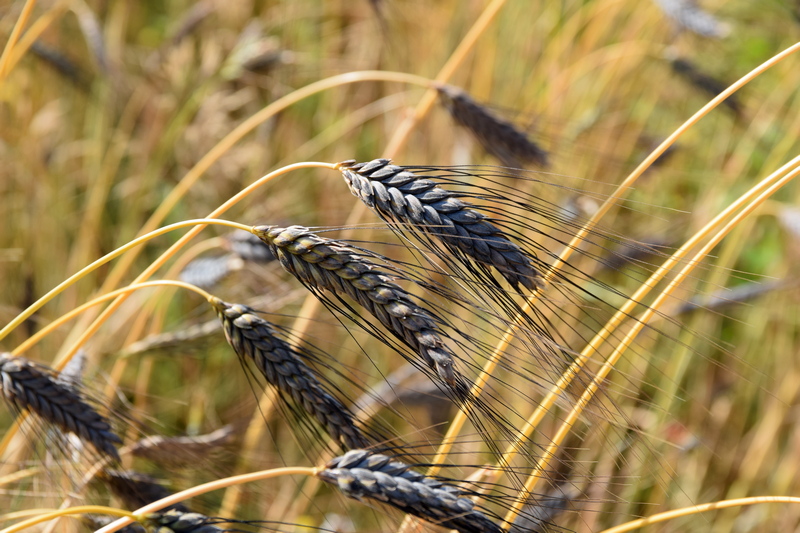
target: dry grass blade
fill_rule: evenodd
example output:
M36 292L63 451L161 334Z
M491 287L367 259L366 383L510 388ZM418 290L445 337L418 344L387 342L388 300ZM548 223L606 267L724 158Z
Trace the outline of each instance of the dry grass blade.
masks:
M220 328L220 323L216 320L209 320L209 321L187 327L183 329L171 332L167 332L148 336L139 341L133 343L124 349L124 355L129 356L152 351L168 351L172 349L177 349L184 350L195 345L189 346L189 345L212 335L217 334Z
M515 125L498 117L484 106L474 100L462 89L447 85L440 85L438 89L440 99L454 120L469 131L486 151L498 159L506 166L514 168L521 168L530 163L544 168L548 165L547 152L529 139L526 134L519 130Z
M435 368L441 378L453 387L457 384L453 356L442 340L433 314L414 303L411 295L392 280L397 278L366 258L364 252L340 242L318 236L306 228L298 226L283 228L272 226L254 227L254 233L271 246L284 268L311 289L320 291L327 290L339 295L347 295L363 306L399 339L416 351L431 368Z
M695 0L655 0L655 2L667 16L675 22L680 28L689 30L701 36L718 39L726 37L730 32L729 26L712 15L698 7Z
M463 533L498 533L503 530L483 513L475 509L473 502L464 491L456 486L411 470L409 466L384 455L372 453L364 450L354 450L332 460L317 474L321 479L337 486L347 496L361 501L370 500L379 501L405 512L450 529L454 529Z
M33 363L23 358L0 353L0 386L4 398L16 409L29 411L36 414L44 420L66 432L74 434L83 441L89 443L99 452L115 460L120 460L116 446L121 440L112 430L108 420L100 414L84 400L76 387L59 380L57 374L42 366Z
M344 405L324 388L300 354L288 343L279 337L270 323L260 317L249 307L238 304L229 304L216 298L211 302L222 322L227 340L239 357L253 361L266 380L284 395L289 397L309 415L318 421L331 437L347 448L357 448L369 445L368 440L356 424L354 417Z
M232 441L234 434L233 426L228 425L208 434L194 437L189 436L179 437L150 436L140 440L131 447L130 451L134 456L148 459L163 464L173 466L190 463L209 454Z
M182 512L174 510L165 512L148 514L141 522L148 530L158 533L214 533L226 531L213 524L219 519L213 519L201 514L197 513Z
M532 291L543 284L541 273L535 268L533 259L518 246L510 241L503 232L470 204L460 199L458 193L442 189L434 181L420 177L402 167L393 165L388 159L378 159L365 163L343 162L339 167L352 193L386 221L404 224L411 228L417 228L440 239L447 249L468 266L467 258L472 258L484 271L493 266L516 290L520 284Z

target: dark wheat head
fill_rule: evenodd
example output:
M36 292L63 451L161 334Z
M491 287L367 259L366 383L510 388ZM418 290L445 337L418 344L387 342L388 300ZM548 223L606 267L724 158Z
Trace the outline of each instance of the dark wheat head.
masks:
M442 85L437 88L442 102L457 123L471 132L476 139L486 151L498 159L506 166L514 168L522 168L527 162L542 167L546 167L548 163L547 152L533 142L513 124L498 117L488 109L471 98L466 92L459 88L447 85Z
M458 487L413 471L410 467L387 456L362 450L353 450L330 461L318 475L322 480L337 486L347 496L361 501L375 500L436 524L465 533L501 533L501 528L483 513L475 509L473 501Z
M419 176L402 167L393 165L389 159L379 159L364 163L345 162L340 164L340 169L352 193L388 222L400 223L412 229L418 229L439 239L454 256L469 266L467 258L474 260L484 270L494 267L516 290L520 284L530 290L543 287L543 278L534 265L534 260L472 205L460 199L457 192L445 190L434 181Z
M183 512L175 510L170 510L165 512L149 514L145 517L140 522L148 532L157 533L219 533L226 531L213 524L220 519L213 519L198 513Z
M65 432L75 434L84 442L89 443L100 453L118 461L119 457L116 447L122 441L112 430L108 421L83 399L76 385L58 379L58 374L46 367L34 363L24 358L0 353L0 387L3 396L14 408L34 413L44 420Z
M272 226L254 227L254 233L271 246L283 267L303 283L314 290L329 291L341 296L346 295L356 301L377 319L399 339L421 355L426 363L437 371L440 377L452 386L456 383L456 374L453 364L453 356L440 337L434 315L416 304L408 293L393 281L394 277L367 258L363 252L341 242L321 237L304 227L294 226L283 228Z
M253 361L268 382L282 393L290 398L307 413L319 422L329 435L347 448L357 448L367 446L368 440L356 424L353 415L342 403L325 389L299 354L291 345L277 335L271 324L259 316L249 307L238 304L230 304L216 298L211 303L221 320L227 340L239 357Z

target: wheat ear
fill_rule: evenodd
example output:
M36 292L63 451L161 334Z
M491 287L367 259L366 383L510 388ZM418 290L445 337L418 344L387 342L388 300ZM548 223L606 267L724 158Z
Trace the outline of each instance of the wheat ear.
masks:
M159 533L220 533L227 530L218 527L213 523L221 521L198 513L177 511L173 509L165 512L155 513L151 513L147 515L140 520L140 524L144 526L148 532Z
M119 457L116 447L122 441L112 430L108 421L83 399L77 387L58 379L58 374L44 366L36 364L24 358L0 353L0 387L3 397L16 409L30 411L63 431L77 435L82 441L90 443L98 452L118 461Z
M352 450L346 454L332 460L317 474L319 478L338 487L347 496L361 501L374 500L382 502L407 513L450 529L454 529L463 533L501 533L501 528L483 513L475 509L474 503L463 490L456 486L411 470L409 466L388 456L374 453L364 450Z
M352 193L385 220L390 223L400 223L411 229L418 229L439 239L450 252L467 266L472 267L467 258L476 261L479 267L486 270L493 266L516 290L521 285L530 290L543 287L543 277L534 265L534 259L513 242L483 214L472 205L459 198L459 193L443 189L435 181L421 177L402 167L394 165L387 159L378 159L365 163L343 162L338 166Z
M290 397L310 415L317 420L333 439L338 441L348 448L360 448L369 444L367 439L356 424L354 416L343 404L325 389L297 351L288 343L279 337L270 323L260 317L249 307L239 304L230 304L213 297L210 302L215 309L222 322L227 340L239 357L253 361L268 382L286 396Z
M498 117L487 108L471 98L463 89L449 85L441 85L437 88L440 99L456 123L467 129L487 152L497 158L506 166L514 168L522 168L527 162L544 168L548 165L547 152L532 141L512 123Z
M346 295L356 301L376 318L398 338L420 354L426 363L437 371L440 377L452 386L456 385L456 372L453 365L453 356L440 337L437 324L432 313L415 304L410 294L392 281L397 278L366 257L366 253L344 243L315 235L309 229L299 226L284 228L273 226L254 227L253 232L273 248L273 252L285 269L310 288L317 291L330 291L338 295Z

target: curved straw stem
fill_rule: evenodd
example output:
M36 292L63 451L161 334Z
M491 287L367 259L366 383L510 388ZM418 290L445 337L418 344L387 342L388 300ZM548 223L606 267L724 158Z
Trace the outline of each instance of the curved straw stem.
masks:
M140 516L161 510L165 507L208 492L235 485L287 475L295 475L316 476L319 471L317 467L284 467L224 478L193 487L147 505L133 512L132 517ZM125 526L134 522L134 518L129 518L120 519L99 529L94 533L111 533Z
M684 133L703 117L736 91L762 73L795 52L800 51L799 42L755 68L704 106L676 130L663 142L624 180L569 242L545 275L546 280L552 279L600 219L613 206L652 163ZM479 395L489 376L494 370L500 358L512 341L525 316L539 295L538 291L531 294L522 307L522 312L516 316L504 334L476 380L471 393L474 397ZM444 464L447 455L466 421L466 415L460 411L454 418L444 440L432 462L436 465ZM563 382L565 388L578 373L589 357L580 356L564 374L559 384ZM552 390L557 392L548 394L537 410L544 406L544 411L549 408L563 389L558 383ZM533 425L527 423L517 440L522 440L535 430L538 420ZM619 321L610 325L601 341L612 332L621 321L621 316ZM429 471L429 475L435 475L441 467L434 466ZM500 465L509 463L500 461ZM515 442L512 447L518 446Z
M12 351L11 354L17 356L23 353L29 349L43 338L62 325L80 314L91 307L115 298L122 295L126 295L140 289L151 287L163 287L167 286L183 288L195 292L209 301L214 297L212 295L197 286L180 281L174 280L158 280L139 283L130 285L105 294L95 298L68 312L49 324L29 338Z
M428 88L435 87L435 82L427 78L400 72L366 71L357 71L330 77L308 85L277 100L250 117L228 134L220 141L188 171L162 202L141 228L140 234L151 231L156 228L191 188L225 153L262 123L292 105L310 96L339 86L366 81L379 81L396 82L417 85ZM106 292L117 286L133 264L138 254L134 253L125 256L111 271L99 291ZM276 172L319 166L332 167L324 163L300 163L283 167ZM93 317L87 315L87 322L76 325L73 330L82 332L96 324L87 324ZM247 194L240 193L235 198L234 204ZM266 176L256 183L262 183L269 180ZM68 352L61 360L71 356ZM230 206L225 204L223 212ZM244 190L249 191L254 184ZM87 337L81 333L81 338Z
M250 231L250 227L239 223L223 220L209 218L207 219L195 219L183 221L160 228L133 240L100 258L71 276L37 300L5 326L0 332L0 340L6 337L9 333L56 296L88 274L105 264L135 247L152 239L178 229L202 225L220 225Z
M277 177L297 169L310 168L325 168L334 169L336 165L320 162L304 162L285 166L264 176L235 195L207 216L204 223L195 226L168 249L136 278L133 283L139 283L145 281L187 243L204 229L206 225L210 223L215 224L218 217L258 188ZM59 371L74 355L78 350L105 322L111 314L117 310L127 298L127 294L119 295L87 328L82 328L82 332L63 357L52 366ZM25 415L18 417L13 426L8 430L0 443L0 457L4 453L12 439L16 434ZM249 231L249 227L226 221L226 225L234 225L238 229L245 229ZM2 332L0 332L0 339L2 339Z
M697 233L654 273L615 315L610 322L618 318L617 323L621 322L624 315L638 305L639 297L644 295L661 279L702 239L712 232L734 207L747 202L746 206L719 230L695 255L683 268L632 326L628 333L609 356L594 378L565 419L538 463L526 481L525 488L521 491L506 517L504 527L508 527L513 521L526 500L533 491L542 473L549 465L561 443L610 371L627 348L677 287L721 240L747 216L773 194L800 174L800 155L763 180ZM608 324L592 341L582 353L581 358L587 357L608 335L603 333L609 330ZM542 409L543 401L536 412L543 416L546 409ZM793 167L790 171L777 180L789 167Z
M721 501L693 506L657 514L653 516L632 521L604 530L600 533L622 533L634 530L645 526L662 522L678 518L715 510L766 503L792 503L796 504L800 503L800 498L785 496L762 496L760 497L751 497Z
M20 36L25 25L31 14L36 3L36 0L27 0L14 26L1 56L0 57L0 84L4 81L12 51Z
M434 80L408 75L406 80L396 79L407 83L424 84L430 89L419 102L413 113L409 116L397 127L384 152L384 157L391 159L395 157L407 142L413 128L430 112L437 95L436 87L449 80L474 47L480 37L498 13L507 0L493 0L485 9L451 55ZM320 305L319 301L314 295L308 294L292 327L293 334L299 343L304 337ZM255 414L248 429L246 442L257 442L264 429L266 424ZM353 227L360 221L367 209L363 203L359 202L354 207L345 223L345 227ZM225 509L233 509L238 503L238 495L226 496L223 500ZM404 531L410 524L412 517L407 516L399 531ZM351 231L344 231L342 237L347 238ZM377 72L379 74L398 74ZM414 82L415 77L420 83ZM266 398L262 397L261 404Z
M134 514L130 512L121 509L103 506L91 505L66 508L59 510L43 510L41 515L0 530L0 533L17 533L35 525L55 519L64 516L91 513L125 517L133 522Z

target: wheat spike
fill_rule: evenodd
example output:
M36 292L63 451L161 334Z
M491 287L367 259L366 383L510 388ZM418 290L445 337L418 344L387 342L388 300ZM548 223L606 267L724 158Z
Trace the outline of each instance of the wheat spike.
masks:
M522 168L527 162L544 168L548 165L547 152L530 140L527 135L518 129L511 123L496 116L488 109L471 98L466 92L459 88L447 85L442 85L437 88L441 100L454 120L460 125L468 130L488 153L500 160L507 167Z
M59 381L58 374L44 366L35 364L23 358L0 353L0 386L4 398L16 409L30 411L63 431L74 434L83 441L89 443L99 452L115 460L120 460L115 444L120 444L121 440L112 430L109 422L84 400L75 385Z
M510 241L501 230L470 204L460 199L458 193L443 189L434 181L418 176L402 167L392 165L389 159L378 159L365 163L344 162L340 164L340 169L352 193L385 220L403 224L410 228L417 228L438 238L452 254L470 267L466 257L473 259L483 270L493 266L516 290L520 284L531 290L542 286L542 277L535 267L533 259L518 246Z
M353 416L347 408L324 388L302 357L292 346L278 336L271 324L259 316L249 307L239 304L230 304L216 298L211 302L222 322L227 340L239 357L252 360L268 382L282 393L291 398L326 429L330 436L348 448L367 447L368 441L356 424Z
M174 509L165 512L155 513L150 513L141 520L141 524L145 527L147 531L155 533L220 533L226 531L214 525L214 522L219 522L219 519L213 519L199 513L183 512Z
M387 456L363 450L353 450L330 461L318 475L322 480L337 486L346 496L362 501L371 499L385 503L402 511L450 529L454 529L464 533L501 533L501 528L483 513L475 510L473 501L458 487L413 471L410 467Z
M140 472L104 469L97 475L97 479L105 483L114 495L129 509L136 509L170 496L171 492L154 478ZM179 502L166 508L185 512L189 512L188 508Z
M453 356L440 337L437 326L432 313L415 304L409 293L396 284L393 276L365 257L365 253L341 242L317 236L306 228L299 226L284 228L272 226L254 227L254 233L269 244L285 269L312 289L330 291L338 295L346 295L356 301L375 317L398 338L417 352L431 368L435 368L442 379L453 386L456 381L456 374L453 364Z

